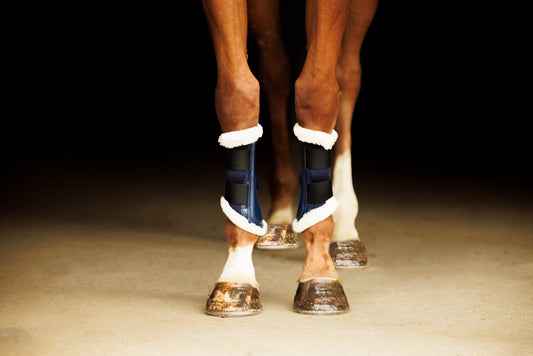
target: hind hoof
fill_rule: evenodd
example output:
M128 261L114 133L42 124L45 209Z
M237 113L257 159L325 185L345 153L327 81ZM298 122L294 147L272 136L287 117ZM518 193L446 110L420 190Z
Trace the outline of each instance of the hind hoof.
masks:
M256 243L256 247L259 249L285 249L296 248L298 245L296 234L293 232L291 224L282 224L280 225L269 225L267 233L263 236L259 237L258 241Z
M305 282L300 282L294 299L293 308L296 312L305 314L322 315L340 314L348 312L350 308L340 280L317 279L313 279Z
M247 283L223 282L217 282L214 288L206 303L206 307L205 311L209 315L221 317L236 317L247 316L257 314L262 311L262 307L260 299L260 294L258 289Z
M336 268L341 269L353 269L367 266L368 262L368 255L364 244L358 240L347 240L343 241L337 241L330 243L330 255Z

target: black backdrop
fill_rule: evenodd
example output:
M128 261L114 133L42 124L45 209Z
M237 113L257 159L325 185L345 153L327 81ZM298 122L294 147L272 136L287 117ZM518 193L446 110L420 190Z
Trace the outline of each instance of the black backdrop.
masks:
M179 155L191 150L206 152L216 147L216 139L220 131L214 110L215 61L200 2L192 1L176 5L151 3L105 6L95 5L45 6L32 11L32 18L12 33L16 50L9 53L15 61L3 69L10 78L1 138L3 156L13 159L54 155ZM489 23L478 22L478 9L453 9L440 4L419 4L382 0L362 51L363 83L353 126L353 153L356 162L433 170L452 170L531 178L531 147L525 114L517 108L526 97L514 91L514 65L500 63L501 58L515 55L511 41L499 35ZM297 76L304 57L303 1L282 1L286 46L293 62L293 78ZM249 43L250 66L255 70L254 45ZM262 105L262 123L267 127L266 105ZM268 140L263 140L263 148L268 149ZM497 51L490 44L498 42Z

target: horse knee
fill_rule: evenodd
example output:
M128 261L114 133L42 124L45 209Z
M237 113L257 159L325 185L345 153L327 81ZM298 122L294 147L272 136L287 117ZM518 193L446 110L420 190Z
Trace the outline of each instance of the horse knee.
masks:
M330 133L334 128L339 108L339 86L335 77L320 78L302 75L295 81L295 106L297 119L301 126L311 129Z
M218 118L223 132L242 130L257 125L259 118L259 106L260 88L258 80L249 72L244 75L236 75L229 78L219 78L215 92L215 106Z

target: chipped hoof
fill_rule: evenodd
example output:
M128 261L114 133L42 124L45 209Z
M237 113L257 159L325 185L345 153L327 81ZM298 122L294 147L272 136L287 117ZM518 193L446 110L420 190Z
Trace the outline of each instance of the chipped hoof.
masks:
M205 308L206 314L221 317L236 317L253 315L261 312L262 308L259 290L248 283L222 282L217 282L214 288L206 303L206 310Z
M339 314L348 312L350 308L340 280L318 279L314 279L304 282L300 282L294 299L293 308L296 312L305 314L324 315Z
M364 244L358 240L346 240L344 241L338 241L330 243L330 255L336 268L343 269L348 269L359 268L367 266L368 260L368 255Z
M296 236L292 229L292 225L288 224L284 224L280 225L269 225L267 233L263 236L259 237L258 241L256 243L256 247L260 249L283 249L296 248L298 244Z

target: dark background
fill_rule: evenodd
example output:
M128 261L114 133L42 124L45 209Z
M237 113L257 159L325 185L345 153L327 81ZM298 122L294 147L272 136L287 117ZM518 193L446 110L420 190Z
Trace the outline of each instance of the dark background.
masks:
M13 80L9 83L1 134L2 158L7 168L32 160L61 156L80 157L175 157L178 164L181 156L193 153L205 154L216 151L220 131L214 110L214 90L216 82L215 60L200 1L190 1L178 5L145 3L141 5L92 5L48 6L32 11L34 18L13 33L16 48L14 64L3 69ZM527 96L514 90L516 75L512 58L519 57L511 38L502 32L476 8L458 8L441 4L411 3L384 0L380 3L362 50L363 82L353 125L353 155L355 167L384 166L416 171L451 172L485 177L498 176L531 181L531 146L525 113L518 109ZM293 79L297 75L305 55L303 1L281 1L287 49L293 62ZM254 44L249 43L250 67L256 70ZM266 105L262 105L261 123L269 133ZM263 139L260 148L269 151L269 139Z

